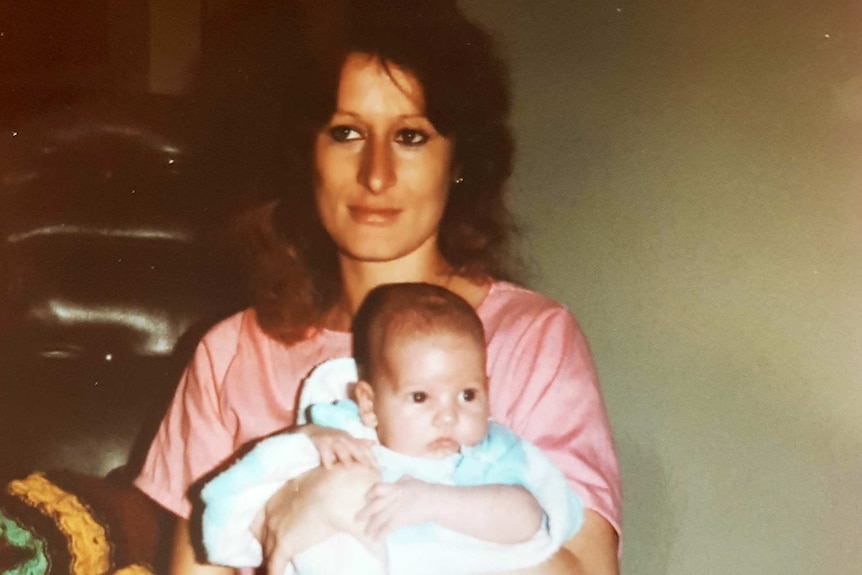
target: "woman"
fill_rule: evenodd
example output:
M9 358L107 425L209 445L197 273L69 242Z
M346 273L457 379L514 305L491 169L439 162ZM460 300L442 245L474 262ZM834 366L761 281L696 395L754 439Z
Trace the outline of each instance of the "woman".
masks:
M350 355L349 329L352 316L369 289L384 283L419 281L445 286L475 306L487 333L492 416L541 448L559 466L588 509L583 528L553 559L528 573L616 573L619 520L618 473L607 421L586 344L570 315L559 304L505 282L507 224L501 189L510 170L511 141L506 122L508 99L504 68L494 55L489 38L462 16L453 3L436 0L413 0L408 11L400 0L354 0L305 14L287 9L286 22L301 22L307 49L274 58L290 80L281 96L285 155L281 186L285 198L265 216L258 236L255 308L225 320L204 337L179 386L136 485L179 517L172 562L172 573L225 572L222 568L197 564L189 541L187 488L229 458L243 444L293 424L298 384L314 366L329 358ZM282 488L252 525L272 573L281 573L290 556L340 530L361 530L352 520L368 482L359 468L314 472Z

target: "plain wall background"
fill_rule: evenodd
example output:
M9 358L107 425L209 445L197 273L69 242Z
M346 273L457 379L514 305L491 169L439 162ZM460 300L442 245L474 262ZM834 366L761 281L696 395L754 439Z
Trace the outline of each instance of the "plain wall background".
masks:
M855 1L515 0L466 0L463 8L497 33L513 64L518 155L511 197L525 231L523 249L532 268L531 285L569 305L590 340L615 433L624 484L624 574L634 575L862 573L862 3Z
M862 3L856 0L460 0L467 12L496 32L513 65L514 124L519 144L511 198L524 230L522 249L533 272L529 284L569 305L590 340L614 429L624 483L624 575L732 575L862 573ZM200 0L181 10L150 1L150 89L157 92L181 92L198 37L177 39L175 33L200 17Z
M591 342L615 434L624 482L624 575L731 575L862 574L862 1L849 0L460 0L465 10L496 32L512 63L518 159L511 186L513 205L525 230L521 248L533 270L529 284L569 305ZM230 6L232 0L148 0L149 30L128 40L132 48L147 44L148 74L130 82L155 92L182 93L200 41L203 7ZM112 32L119 46L125 31L139 31L135 22ZM116 59L142 58L132 50L114 50ZM120 0L108 1L117 10L130 17Z

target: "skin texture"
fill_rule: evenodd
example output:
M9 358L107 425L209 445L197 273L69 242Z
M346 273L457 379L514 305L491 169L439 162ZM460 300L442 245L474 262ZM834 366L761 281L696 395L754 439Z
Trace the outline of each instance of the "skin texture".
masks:
M430 125L425 117L421 87L409 73L390 66L388 71L369 55L355 54L347 60L340 79L336 114L315 140L316 198L322 221L338 246L342 285L340 301L324 317L323 328L349 331L351 318L368 292L379 284L398 282L426 282L448 288L476 307L484 299L490 284L456 276L440 254L437 242L437 228L455 172L452 163L452 142L429 130L425 142L417 146L416 133ZM367 491L379 480L372 469L358 465L314 470L288 483L270 499L251 528L262 544L270 573L281 574L292 556L340 531L347 531L365 541L364 528L354 517L365 504ZM546 564L519 573L523 575L612 575L617 573L617 536L608 521L588 510L582 530ZM231 571L195 563L185 520L180 519L176 531L172 574L227 573Z

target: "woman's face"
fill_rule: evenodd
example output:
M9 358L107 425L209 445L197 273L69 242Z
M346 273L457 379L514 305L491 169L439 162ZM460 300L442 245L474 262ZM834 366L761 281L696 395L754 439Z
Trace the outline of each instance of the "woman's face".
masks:
M424 250L437 255L437 229L445 207L451 178L452 142L438 133L424 114L425 105L422 87L411 73L391 65L384 67L378 59L366 54L355 53L348 56L341 71L335 114L315 138L316 200L322 223L338 247L342 257L371 262L394 261Z

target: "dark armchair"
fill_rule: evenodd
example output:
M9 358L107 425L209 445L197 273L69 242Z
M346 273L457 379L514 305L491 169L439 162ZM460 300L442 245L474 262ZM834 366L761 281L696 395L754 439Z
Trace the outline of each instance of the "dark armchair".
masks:
M232 205L207 187L196 166L185 101L173 98L128 94L108 96L32 95L17 93L7 95L0 136L0 414L4 423L0 441L0 479L3 483L32 471L62 469L82 478L91 493L115 491L120 499L138 497L129 485L197 339L212 323L245 305L245 294L227 238Z

